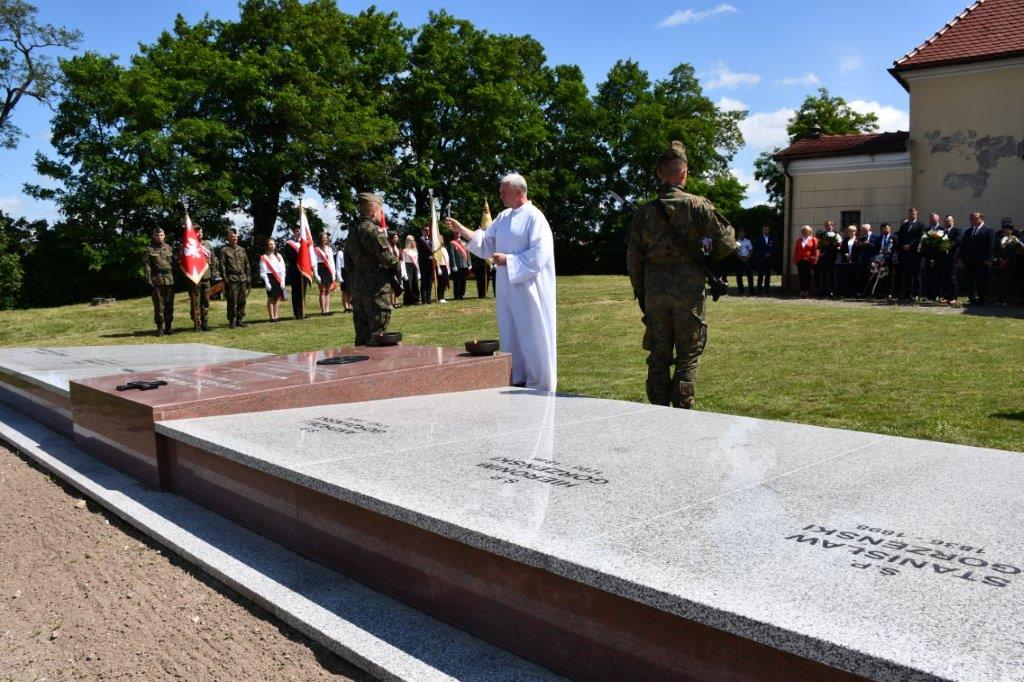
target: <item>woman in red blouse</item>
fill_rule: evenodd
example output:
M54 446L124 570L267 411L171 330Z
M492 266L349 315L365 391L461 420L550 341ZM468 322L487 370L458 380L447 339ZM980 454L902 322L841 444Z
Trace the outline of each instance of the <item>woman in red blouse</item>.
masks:
M806 298L810 297L811 281L811 272L819 257L818 241L812 234L811 226L805 225L801 230L801 236L795 244L794 261L796 262L799 275L800 287L800 298Z

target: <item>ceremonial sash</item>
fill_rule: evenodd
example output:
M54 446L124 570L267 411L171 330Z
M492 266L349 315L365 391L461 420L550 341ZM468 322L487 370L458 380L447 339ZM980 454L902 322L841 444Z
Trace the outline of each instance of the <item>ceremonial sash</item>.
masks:
M459 239L454 239L451 243L454 249L458 251L463 258L468 259L468 254L466 248L461 243Z
M262 255L261 259L269 273L273 275L274 278L283 289L285 285L283 277L279 273L276 266L276 263L266 255Z
M286 240L286 244L290 247L297 252L299 252L301 248L301 242L296 241L292 240Z
M329 258L325 252L323 251L321 247L314 247L314 250L317 256L318 260L326 265L331 276L332 282L335 278L335 266L333 262L333 258Z

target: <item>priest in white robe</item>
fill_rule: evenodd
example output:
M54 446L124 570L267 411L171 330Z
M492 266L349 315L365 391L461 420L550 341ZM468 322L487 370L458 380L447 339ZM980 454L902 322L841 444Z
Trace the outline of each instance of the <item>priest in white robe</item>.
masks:
M492 258L495 266L496 293L495 298L501 348L512 355L512 384L545 391L555 391L557 381L556 288L552 232L544 214L527 199L527 183L521 175L511 174L501 179L500 194L506 209L499 214L489 228L473 231L450 217L446 223L452 231L468 240L468 250L480 258Z

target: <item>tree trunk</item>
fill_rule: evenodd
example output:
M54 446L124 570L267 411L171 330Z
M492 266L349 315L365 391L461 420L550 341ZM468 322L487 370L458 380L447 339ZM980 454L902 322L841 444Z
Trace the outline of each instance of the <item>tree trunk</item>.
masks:
M267 188L267 192L253 197L251 204L251 210L254 226L252 240L252 247L256 253L262 253L266 242L273 234L278 215L280 191L284 184L271 188Z

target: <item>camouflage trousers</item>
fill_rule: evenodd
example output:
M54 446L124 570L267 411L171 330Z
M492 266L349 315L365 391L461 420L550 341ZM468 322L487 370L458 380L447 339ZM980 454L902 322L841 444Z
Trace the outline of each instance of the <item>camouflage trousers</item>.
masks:
M244 319L247 296L249 291L249 285L244 282L237 282L225 281L224 295L227 303L227 315L229 322L237 322Z
M157 327L170 328L173 319L174 297L173 285L153 285L152 298L154 309L154 321Z
M204 324L208 322L208 314L210 306L210 280L202 280L197 284L193 284L189 283L188 291L190 299L190 317L194 324L198 322ZM200 313L198 321L193 317L196 310Z
M705 318L705 292L701 290L677 295L662 293L647 293L645 297L646 313L646 330L643 347L650 352L648 358L647 397L652 404L686 408L693 408L699 361L707 341L707 328ZM670 375L672 365L676 365L674 374Z
M391 317L390 292L390 283L374 291L365 292L361 291L354 292L352 296L353 318L355 329L355 345L370 345L374 333L385 331Z

